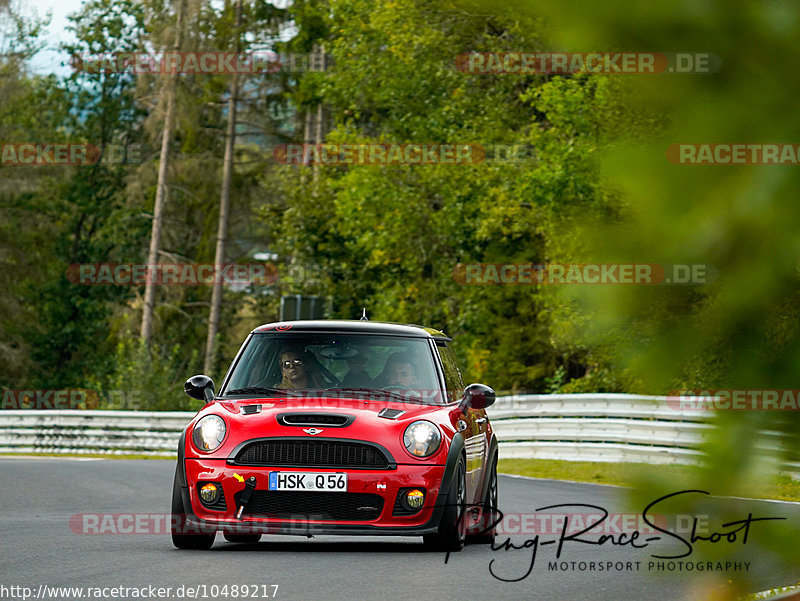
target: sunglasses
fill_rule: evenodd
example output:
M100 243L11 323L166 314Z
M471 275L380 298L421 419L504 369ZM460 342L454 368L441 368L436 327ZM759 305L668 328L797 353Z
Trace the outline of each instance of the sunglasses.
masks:
M293 366L298 367L303 365L304 361L301 359L296 359L294 360L289 360L283 361L281 362L281 366L286 369L288 369L292 367Z

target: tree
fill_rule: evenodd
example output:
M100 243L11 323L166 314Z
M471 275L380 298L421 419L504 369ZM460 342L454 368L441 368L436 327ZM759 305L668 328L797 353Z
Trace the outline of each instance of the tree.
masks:
M91 165L61 165L12 168L25 182L25 186L13 185L4 193L5 223L9 229L8 239L23 242L13 262L21 269L10 272L15 281L0 300L16 299L20 306L7 314L16 338L27 347L25 368L15 373L15 385L54 386L85 386L85 374L107 372L107 319L129 292L119 287L80 286L66 279L70 264L108 259L108 253L131 242L127 234L135 238L135 230L123 232L117 227L125 213L121 193L129 165L115 163L106 156ZM5 131L3 140L20 142L88 144L106 150L112 145L123 148L137 142L137 123L141 118L133 106L133 80L122 75L75 70L67 79L20 75L12 83L17 101L2 104L14 129ZM77 42L66 49L75 53L121 51L136 44L137 27L142 24L130 2L112 3L99 0L85 4L80 20L73 20ZM102 17L104 28L99 32L89 24Z
M319 167L316 179L304 177L308 167L287 166L281 170L281 196L265 203L261 213L284 253L326 274L321 283L299 282L287 290L332 296L335 315L353 319L364 305L373 319L433 324L461 340L458 351L471 379L484 380L501 389L542 390L559 363L578 364L569 377L585 373L588 349L554 345L556 298L535 287L466 286L454 276L460 263L557 261L564 252L555 233L571 215L614 213L614 191L599 177L592 156L606 142L614 120L613 82L590 76L533 76L490 79L457 71L455 61L463 52L541 47L539 22L534 18L462 10L444 2L385 4L364 0L349 0L331 5L307 1L292 5L299 31L291 49L307 49L322 43L334 58L331 72L304 74L291 91L296 104L308 110L320 98L336 119L327 143L370 144L382 143L471 144L487 149L487 160L465 165L352 165ZM536 150L516 163L504 162L493 155L495 145ZM610 375L605 385L614 390L620 384Z
M225 250L227 240L231 182L234 156L234 147L236 135L236 116L238 96L238 73L234 72L231 77L230 95L228 106L228 116L221 188L221 192L215 261L215 266L218 270L225 262ZM204 373L211 373L215 361L216 342L219 326L223 287L222 279L216 279L212 285L212 296L204 366ZM236 7L235 29L237 38L236 47L236 52L240 52L240 45L238 39L238 32L241 25L241 19L242 5L241 0L237 0Z
M22 382L33 366L30 343L25 331L36 322L35 312L25 301L27 288L44 277L38 249L48 239L42 217L29 210L37 191L44 185L41 173L30 167L0 165L0 295L0 361L5 367L0 386L10 386ZM49 124L48 113L38 124L36 117L37 100L48 93L52 82L33 80L26 71L25 60L34 54L40 45L39 36L44 22L25 19L12 10L7 1L0 4L0 139L4 144L44 138ZM26 236L19 234L25 231L25 224L42 226L38 234L34 229Z
M168 187L167 180L168 174L170 145L176 110L175 91L177 72L165 74L165 109L157 187L153 214L151 238L147 261L147 265L152 267L159 263L159 255L164 208L168 197ZM155 297L156 283L154 278L148 278L146 283L142 317L141 334L142 341L149 347L152 332L152 326ZM175 29L175 42L173 48L174 52L180 52L184 25L183 21L186 8L186 0L178 0L177 19Z
M596 222L574 233L585 241L581 256L614 260L712 266L706 284L690 286L611 286L575 291L584 320L581 335L590 345L613 338L616 361L629 369L645 390L654 393L700 390L772 391L795 388L795 369L800 361L800 281L795 250L800 239L800 214L796 200L799 175L793 162L782 165L700 165L671 163L664 154L671 144L776 143L798 139L800 124L784 116L791 114L799 85L797 78L788 77L800 57L798 7L769 3L756 5L736 0L711 19L701 14L689 14L674 5L646 6L631 2L618 2L613 11L597 3L582 3L578 20L574 9L552 1L538 4L536 10L553 23L561 44L600 48L694 49L686 54L699 69L697 73L631 76L627 96L632 107L661 113L661 128L649 136L631 140L621 128L615 146L599 160L605 174L617 185L624 208L621 219ZM702 488L718 495L743 496L771 481L784 462L800 458L799 415L789 401L782 411L712 411L710 421L718 427L702 448L707 454L704 467L686 488ZM783 556L789 565L797 565L798 552L789 529L782 526L761 531L758 544ZM650 499L660 491L675 491L675 484L651 475L641 485ZM699 56L713 53L721 63L716 72L695 63ZM765 452L778 435L784 451ZM683 503L674 511L689 514L699 508ZM733 584L743 594L747 583L742 579ZM714 516L723 524L728 515Z

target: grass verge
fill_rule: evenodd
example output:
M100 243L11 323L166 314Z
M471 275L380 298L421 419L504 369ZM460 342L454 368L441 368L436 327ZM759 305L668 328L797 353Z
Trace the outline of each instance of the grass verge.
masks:
M627 486L634 486L643 480L643 476L657 468L659 480L668 481L676 487L685 487L697 484L697 469L690 466L655 466L647 464L587 462L528 459L500 459L498 465L498 473L515 474L539 478ZM780 475L775 477L771 485L762 489L752 489L744 491L738 496L800 502L800 482L786 475Z

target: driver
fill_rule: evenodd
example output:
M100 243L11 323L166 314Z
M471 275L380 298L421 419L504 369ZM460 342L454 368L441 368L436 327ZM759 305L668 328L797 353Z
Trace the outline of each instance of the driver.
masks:
M386 386L397 386L405 388L413 388L416 384L416 376L413 364L409 356L405 353L400 352L390 356L387 361L384 370L386 381Z
M286 389L297 389L321 387L319 375L313 371L312 364L312 360L309 352L293 347L283 348L280 354L279 362L282 378L278 387Z

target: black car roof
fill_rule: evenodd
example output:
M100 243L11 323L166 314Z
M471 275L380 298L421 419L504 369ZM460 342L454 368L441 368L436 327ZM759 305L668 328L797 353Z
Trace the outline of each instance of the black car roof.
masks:
M365 333L411 337L449 339L445 334L432 328L411 324L400 324L385 322L353 320L296 320L265 324L254 329L251 333L262 333L271 331L284 332L301 332Z

